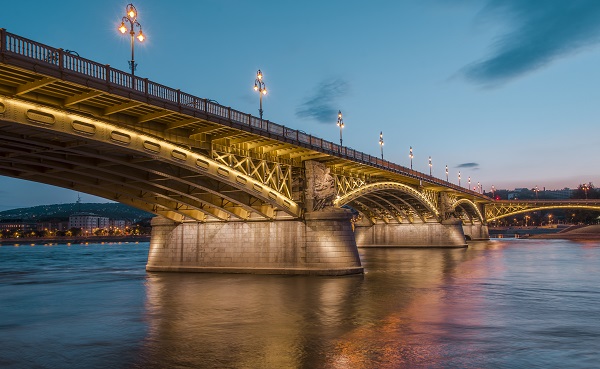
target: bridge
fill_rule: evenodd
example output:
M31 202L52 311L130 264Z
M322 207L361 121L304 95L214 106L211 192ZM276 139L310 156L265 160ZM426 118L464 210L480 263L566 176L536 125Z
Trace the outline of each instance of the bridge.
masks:
M466 247L465 235L473 239L488 239L486 218L495 219L506 210L484 195L393 163L157 83L19 36L0 28L0 174L76 190L137 207L155 214L147 270L331 274L349 274L363 272L356 246Z
M600 211L600 200L596 199L590 200L572 199L566 200L498 200L485 206L485 218L487 222L492 222L503 218L510 217L519 214L528 213L536 211L562 209L570 209L589 210Z

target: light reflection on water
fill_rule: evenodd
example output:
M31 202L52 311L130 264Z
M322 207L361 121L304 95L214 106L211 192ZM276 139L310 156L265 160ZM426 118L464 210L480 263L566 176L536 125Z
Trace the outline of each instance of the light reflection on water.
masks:
M564 241L500 240L470 244L469 249L360 249L366 272L365 276L332 277L199 274L189 273L144 273L148 244L0 247L0 367L73 368L77 367L148 368L392 368L404 367L442 368L590 368L600 360L597 344L600 340L600 291L600 244Z

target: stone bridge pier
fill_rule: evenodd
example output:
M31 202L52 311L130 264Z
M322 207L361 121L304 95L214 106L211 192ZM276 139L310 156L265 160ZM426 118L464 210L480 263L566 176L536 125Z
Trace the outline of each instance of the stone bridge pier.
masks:
M406 224L377 224L369 226L363 226L359 225L355 226L356 244L360 247L421 247L425 248L437 247L454 248L467 247L462 226L462 221L457 219L453 219L441 222Z
M488 226L484 224L480 223L474 223L470 224L463 224L463 231L466 239L476 241L485 240L489 240L489 233Z
M273 274L294 274L339 275L358 274L363 272L350 219L352 215L349 210L332 207L332 202L335 196L335 189L333 179L323 168L307 162L305 184L305 210L301 219L259 221L201 222L194 221L178 223L159 217L152 220L152 233L147 267L148 271L202 272Z
M429 209L429 217L394 217L388 216L386 220L381 217L369 220L363 219L355 225L356 240L358 247L431 247L456 248L467 247L466 240L475 239L488 239L487 227L478 223L483 223L481 213L475 204L471 202L450 197L444 192L439 192L435 201L431 201L431 198L423 198L416 195L412 197L412 201L420 200L417 204L412 206L422 205ZM393 196L376 195L375 200L383 199L390 203ZM401 198L400 194L396 193L395 198ZM407 193L415 190L406 189ZM467 222L471 225L462 225Z

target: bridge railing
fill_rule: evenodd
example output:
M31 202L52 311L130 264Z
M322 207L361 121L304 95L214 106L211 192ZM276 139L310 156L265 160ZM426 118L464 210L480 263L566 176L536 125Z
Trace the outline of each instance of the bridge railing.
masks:
M81 83L82 79L90 85L133 99L149 101L157 99L161 106L168 106L162 102L171 103L174 110L180 111L184 108L252 128L253 132L258 130L278 139L325 153L381 168L405 176L480 196L477 192L457 186L451 183L399 165L311 135L235 110L204 98L200 98L128 73L81 57L77 55L30 40L8 32L4 29L0 29L0 46L1 60L5 63L12 63L11 59L19 59L15 64L37 70L39 66L45 66L44 72L52 73L54 68L58 71L55 75L63 79Z

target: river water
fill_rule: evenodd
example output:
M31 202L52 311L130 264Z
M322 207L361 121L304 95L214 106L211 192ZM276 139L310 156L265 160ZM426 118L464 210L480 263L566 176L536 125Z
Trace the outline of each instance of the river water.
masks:
M144 270L149 244L25 245L0 247L0 368L446 368L599 368L600 360L600 243L551 240L505 240L472 243L468 249L360 249L366 273L360 276L336 277L148 273Z

